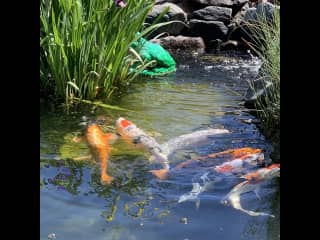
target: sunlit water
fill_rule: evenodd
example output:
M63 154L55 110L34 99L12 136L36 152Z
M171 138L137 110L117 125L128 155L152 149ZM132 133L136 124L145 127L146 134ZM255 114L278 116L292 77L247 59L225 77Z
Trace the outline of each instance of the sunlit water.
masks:
M193 202L176 203L180 196L192 190L192 182L204 172L203 168L194 167L173 175L167 180L156 180L148 171L159 167L148 162L148 157L136 151L131 151L120 142L114 145L114 152L109 161L109 173L116 179L110 187L101 185L98 165L91 161L75 161L74 158L88 155L89 151L84 143L74 143L70 140L81 131L81 116L85 115L90 117L100 115L108 116L108 124L113 126L116 119L120 116L130 119L138 126L156 137L160 144L175 136L210 127L217 128L225 128L231 131L229 135L218 136L203 144L176 152L171 159L172 166L189 159L193 156L200 156L232 148L245 147L263 148L267 161L272 150L255 125L245 122L249 119L254 119L240 103L248 85L247 81L257 73L259 64L257 60L228 59L223 62L217 63L208 62L179 65L176 74L154 79L142 79L131 85L128 90L113 99L115 105L135 111L131 112L110 111L98 108L92 114L92 108L84 108L79 112L69 115L53 114L42 111L40 145L41 239L48 239L49 233L57 239L77 240L84 239L136 240L145 239L203 240L222 239L279 239L279 180L273 180L263 185L260 193L261 201L252 192L242 195L242 204L245 209L270 213L276 218L249 216L242 212L221 204L220 200L230 191L233 186L242 181L236 176L226 180L200 195L200 206L198 210Z

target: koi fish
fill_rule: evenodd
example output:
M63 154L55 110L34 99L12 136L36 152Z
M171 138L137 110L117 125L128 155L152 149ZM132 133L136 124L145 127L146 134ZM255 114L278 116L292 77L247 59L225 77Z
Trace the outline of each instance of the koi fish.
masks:
M240 157L224 163L220 165L213 167L213 170L219 173L235 173L243 171L244 167L247 165L250 167L259 165L260 164L264 161L264 154L262 153L256 153L254 154L250 154L244 155Z
M117 139L116 135L112 133L104 133L97 124L90 124L87 128L85 135L86 141L92 153L96 160L100 162L101 170L101 183L104 184L110 184L113 179L113 177L107 174L108 163L109 155L111 151L110 143L111 143Z
M241 172L246 164L249 164L249 166L255 166L264 161L264 155L260 149L244 148L239 148L241 149L236 149L228 150L223 152L212 154L202 157L195 158L190 160L188 160L177 165L173 170L178 170L187 166L195 162L198 162L210 156L214 155L214 157L215 157L231 153L233 154L228 157L233 157L228 161L220 165L213 167L212 169L217 172L222 173L231 173Z
M207 156L205 157L214 158L219 157L219 156L235 158L240 158L249 154L255 154L260 153L263 151L260 149L256 148L244 147L246 148L229 149L222 152L210 154Z
M259 162L264 160L264 156L261 149L249 148L240 148L236 149L229 149L225 151L217 153L206 155L208 156L202 156L190 159L177 165L173 170L177 170L185 167L195 162L199 162L202 160L209 158L215 158L219 156L223 156L228 158L229 159L230 158L229 162L227 162L221 165L216 167L217 172L231 172L231 171L236 169L236 166L242 166L243 162L241 161L247 162L251 162L255 160L259 161Z
M209 169L211 169L217 173L228 174L232 174L242 172L248 168L244 168L246 164L250 167L256 166L259 162L264 160L264 156L263 153L257 153L255 154L251 154L243 155L240 157ZM208 189L208 186L210 186L210 189L213 189L213 184L222 180L222 177L216 175L214 180L209 182L207 174L203 180L206 180L202 188L199 182L193 183L193 189L188 193L181 196L178 203L189 200L196 200L197 209L200 203L199 195L204 191ZM179 169L190 163L188 161L178 165L173 170ZM260 148L259 150L254 152L261 152ZM241 152L239 151L233 151L236 152ZM239 155L233 155L236 156L241 156ZM248 175L243 175L246 176Z
M134 124L124 118L120 117L116 122L116 127L117 131L127 143L135 145L137 147L141 147L147 150L151 155L151 160L160 163L164 169L154 170L149 171L158 178L162 179L166 178L170 168L169 163L168 156L175 151L192 145L202 141L207 140L209 136L219 134L229 133L229 131L225 129L214 129L202 130L198 131L188 134L182 135L160 145L155 139L148 135Z
M204 141L208 140L210 136L223 134L230 133L229 130L225 129L207 129L205 130L201 130L197 131L187 134L181 135L166 142L162 144L163 151L164 151L167 156L177 150L186 148Z
M217 173L228 174L232 174L241 172L244 170L244 166L247 164L250 166L256 166L258 162L263 160L264 158L263 152L258 154L252 154L244 155L240 158L235 159L212 168L212 166L210 169ZM213 189L213 185L218 182L222 180L222 177L216 175L213 181L209 181L209 179L207 176L209 172L208 171L206 175L201 177L202 178L204 182L204 186L201 186L199 182L193 183L193 187L192 190L188 193L181 196L178 202L178 203L183 202L189 200L195 200L197 208L198 208L200 204L200 200L198 196L204 191L208 189L208 188ZM176 170L182 167L183 167L180 163L177 168L172 169ZM182 162L185 163L187 162Z
M200 200L199 195L203 192L209 190L213 188L213 186L216 182L221 180L220 178L216 178L214 181L210 181L209 177L208 179L208 174L211 172L206 172L199 178L203 181L203 185L201 186L199 182L193 182L192 185L193 186L192 190L188 193L184 194L179 197L178 203L181 203L187 201L195 201L196 207L198 209L200 205Z
M170 166L169 167L169 162L166 155L163 152L161 145L152 137L147 134L130 121L127 120L121 117L116 121L116 130L127 143L136 147L145 149L146 150L154 157L151 159L163 165L163 169L169 170Z
M256 212L248 210L242 208L240 201L240 196L241 194L253 191L260 200L258 192L261 183L272 178L280 176L280 164L273 164L265 168L258 169L257 171L249 173L243 176L246 180L240 183L233 188L223 199L221 203L226 205L226 204L230 203L232 207L248 214L251 216L267 216L274 217L274 215L266 213L260 212Z

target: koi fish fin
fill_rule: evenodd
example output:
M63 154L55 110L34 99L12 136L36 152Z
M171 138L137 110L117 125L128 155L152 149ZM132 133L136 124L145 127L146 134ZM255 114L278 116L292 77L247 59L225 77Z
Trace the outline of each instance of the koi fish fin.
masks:
M201 178L204 184L209 181L211 180L208 178L208 174L211 172L206 172L199 178Z
M243 174L240 178L244 179L249 180L249 181L254 179L258 177L256 173L255 172L252 172L248 173L244 175Z
M84 137L82 136L76 136L72 138L72 142L76 143L83 142L84 141Z
M185 194L181 195L178 201L178 203L179 203L190 200L196 200L198 199L198 195L201 193L202 189L202 188L198 182L194 183L192 183L193 187L191 191Z
M161 169L157 170L152 170L148 171L150 172L159 179L164 180L168 178L169 169Z
M200 199L198 196L195 201L197 211L199 209L200 205Z
M261 198L259 194L260 190L260 187L258 187L254 190L253 191L259 200L261 200Z
M229 195L228 199L230 202L232 207L245 213L251 216L268 216L273 217L275 216L267 213L260 212L256 212L248 210L242 208L240 201L240 195L238 194L232 194L230 195Z
M110 182L112 182L114 178L113 177L106 174L102 175L101 174L101 178L100 181L102 185L108 185L112 183Z
M237 209L251 216L268 216L273 218L275 217L274 215L262 212L256 212L248 210L247 210L240 208L241 209Z

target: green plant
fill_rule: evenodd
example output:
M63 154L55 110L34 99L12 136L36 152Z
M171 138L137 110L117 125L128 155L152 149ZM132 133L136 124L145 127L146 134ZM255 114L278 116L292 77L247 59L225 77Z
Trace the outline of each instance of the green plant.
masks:
M98 96L107 96L112 93L114 87L130 81L137 76L137 73L133 73L129 71L130 67L134 62L139 61L136 56L129 51L132 42L136 40L136 32L143 32L142 36L155 27L154 25L147 30L143 31L143 24L148 13L154 4L152 0L142 0L128 1L127 7L121 9L116 7L113 0L41 0L40 7L40 80L40 88L50 91L56 98L64 100L68 105L74 97L92 100Z
M259 97L255 103L257 110L258 116L261 120L265 128L270 127L280 127L280 12L274 9L271 19L267 18L264 12L258 15L257 21L253 22L247 24L250 32L253 36L253 41L249 44L258 55L262 62L259 75L263 81L263 87L266 93L261 97Z

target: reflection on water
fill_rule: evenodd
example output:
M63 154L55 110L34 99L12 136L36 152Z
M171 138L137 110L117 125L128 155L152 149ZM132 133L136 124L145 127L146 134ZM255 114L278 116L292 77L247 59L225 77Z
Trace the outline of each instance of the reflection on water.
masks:
M92 107L84 107L80 111L68 116L44 112L41 115L41 126L40 145L41 239L48 239L49 233L55 233L58 239L130 239L134 240L145 239L279 239L279 202L278 181L270 181L262 187L259 201L253 193L243 194L242 204L245 209L261 211L274 214L277 218L259 217L252 217L219 203L221 199L240 180L236 177L228 179L200 195L201 202L200 208L196 209L194 202L177 203L180 196L191 190L193 176L203 173L201 169L196 167L172 176L168 180L158 181L147 171L160 167L149 164L147 155L127 147L120 141L116 143L109 161L108 171L116 180L109 186L101 185L98 165L92 160L78 161L74 159L90 155L85 142L75 143L71 139L81 133L81 116L85 115L93 117L100 115L108 116L112 125L119 116L128 118L149 133L154 135L157 140L162 143L176 136L209 127L218 128L226 128L232 132L226 136L218 136L203 145L176 152L171 160L173 166L192 157L222 151L230 148L251 147L263 149L267 159L272 150L255 126L244 121L253 118L239 104L247 85L247 80L257 72L257 62L232 60L218 64L209 62L178 66L177 74L149 80L142 79L131 85L127 92L114 97L113 104L132 110L136 112L116 112L98 108L92 115Z

